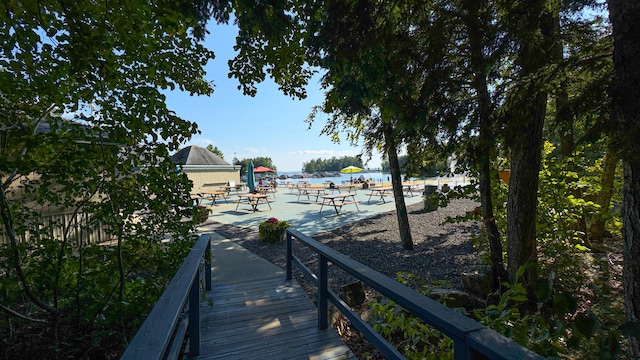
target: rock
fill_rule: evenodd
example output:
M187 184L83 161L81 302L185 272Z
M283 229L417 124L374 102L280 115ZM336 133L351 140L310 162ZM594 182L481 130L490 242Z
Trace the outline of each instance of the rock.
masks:
M333 327L340 319L342 315L339 309L329 302L328 309L328 323Z
M433 288L429 293L429 297L439 301L444 300L447 307L454 308L458 308L467 307L472 301L471 296L466 292L454 289L447 289Z
M340 288L340 296L343 301L352 308L363 304L366 298L364 288L361 281L358 281L345 285Z
M469 292L482 298L486 298L492 291L492 273L490 269L482 271L475 271L461 274L461 278L463 285Z

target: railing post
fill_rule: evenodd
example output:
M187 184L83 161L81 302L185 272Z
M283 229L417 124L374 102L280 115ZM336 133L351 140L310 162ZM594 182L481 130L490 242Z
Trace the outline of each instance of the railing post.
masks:
M212 288L212 271L211 266L212 262L211 243L210 237L209 237L206 248L205 253L205 289L209 292Z
M287 230L286 233L286 279L291 281L292 277L292 236Z
M190 356L196 356L200 354L200 286L199 281L194 281L191 287L189 295L189 332Z
M328 280L327 267L328 269L327 258L323 255L318 253L318 327L321 331L327 329L328 325L328 299L327 284Z
M454 342L454 360L471 360L472 358L472 350L464 340L457 338L453 338Z

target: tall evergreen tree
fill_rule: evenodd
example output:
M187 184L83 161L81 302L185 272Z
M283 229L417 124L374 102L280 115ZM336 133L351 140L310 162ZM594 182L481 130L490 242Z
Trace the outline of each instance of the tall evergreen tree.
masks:
M615 129L614 138L623 162L624 179L622 216L624 225L624 261L623 280L626 318L629 323L629 341L627 349L630 358L640 358L640 337L638 333L640 325L640 269L640 105L640 46L640 5L637 1L615 0L608 0L611 23L613 27L614 51L614 82L612 90Z
M505 141L510 151L510 181L507 207L508 261L508 270L510 277L514 280L518 270L527 264L537 264L536 221L537 193L541 158L543 129L549 90L542 76L544 69L551 64L553 43L554 8L545 0L537 1L509 1L501 2L502 19L506 28L516 40L517 54L514 62L516 78L515 86L508 99L505 122L506 128ZM529 268L520 279L531 287L535 279L535 268ZM534 293L530 291L529 295L534 299Z

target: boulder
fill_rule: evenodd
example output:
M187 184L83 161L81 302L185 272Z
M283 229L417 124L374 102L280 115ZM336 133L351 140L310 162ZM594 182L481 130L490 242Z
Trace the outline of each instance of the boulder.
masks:
M340 297L346 304L352 308L356 307L364 303L366 298L364 289L363 285L361 281L358 281L345 285L340 288Z
M461 278L464 288L471 293L482 298L486 298L492 291L492 274L491 270L487 268L488 269L484 270L462 273Z
M437 300L445 303L447 307L454 308L461 308L466 307L471 304L473 300L471 296L466 292L454 289L445 289L435 288L430 291L428 295L435 300Z

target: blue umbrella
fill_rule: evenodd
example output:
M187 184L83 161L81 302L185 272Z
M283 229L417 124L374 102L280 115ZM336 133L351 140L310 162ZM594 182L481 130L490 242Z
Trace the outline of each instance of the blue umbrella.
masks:
M247 171L247 185L249 189L250 192L253 192L255 188L255 180L254 169L254 165L252 161L250 161Z

